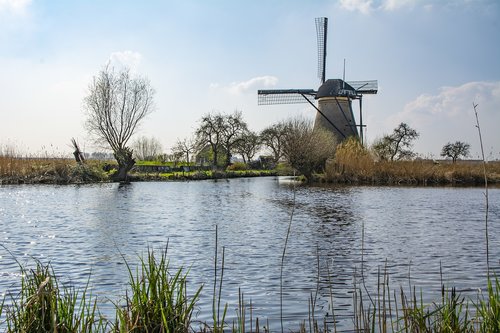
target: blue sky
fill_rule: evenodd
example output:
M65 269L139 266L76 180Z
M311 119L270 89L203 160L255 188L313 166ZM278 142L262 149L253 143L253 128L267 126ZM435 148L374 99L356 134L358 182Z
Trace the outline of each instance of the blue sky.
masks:
M329 17L327 78L341 78L345 58L347 80L379 80L379 94L363 98L363 113L368 143L388 133L401 122L406 122L421 133L414 149L424 157L438 157L442 146L450 141L462 140L470 143L474 157L478 157L480 149L472 103L477 103L486 155L491 159L500 159L500 2L496 0L399 0L281 1L273 0L235 1L216 0L210 1L114 1L0 0L0 147L8 146L29 154L67 154L71 152L70 139L74 136L87 151L97 150L85 130L82 102L92 78L109 60L116 67L127 65L135 72L148 77L155 90L155 110L142 125L138 134L157 137L167 153L178 138L191 137L202 115L213 111L230 113L239 109L252 130L258 131L275 122L299 115L313 119L316 112L306 104L279 106L257 106L257 89L318 88L315 17Z

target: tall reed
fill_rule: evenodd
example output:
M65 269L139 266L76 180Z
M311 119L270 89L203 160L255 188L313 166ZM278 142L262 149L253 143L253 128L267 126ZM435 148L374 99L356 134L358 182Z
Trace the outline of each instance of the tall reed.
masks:
M116 316L115 332L166 332L185 333L189 331L194 307L199 298L203 286L199 287L192 296L188 296L187 289L187 280L188 272L184 273L182 267L171 275L166 248L157 259L152 249L148 248L147 257L140 259L140 266L134 272L126 261L129 275L130 293L126 295L124 308L117 307Z
M149 248L147 257L143 258L135 271L129 266L130 289L125 296L125 305L116 304L116 318L113 323L100 315L95 297L89 293L89 282L82 290L62 285L51 266L37 262L36 267L30 270L22 268L21 291L17 294L8 294L0 303L0 328L5 328L5 332L168 332L195 332L192 315L202 289L201 285L191 296L187 290L187 275L182 268L171 271L164 251L159 258ZM388 271L378 272L377 289L372 301L367 300L363 290L356 285L353 295L353 320L355 331L360 332L500 332L500 279L489 279L487 293L478 295L477 301L473 302L463 296L453 288L442 286L440 296L433 302L424 302L422 292L418 293L415 286L410 285L408 294L401 286L398 291L390 289ZM263 326L252 314L252 301L248 309L243 292L238 290L237 320L230 326L226 322L227 303L221 317L212 323L206 323L198 330L205 333L222 332L244 333L249 332L269 332L269 323ZM333 317L333 327L328 327L325 316L322 324L316 313L316 295L312 292L306 306L309 314L296 329L303 333L339 332ZM333 295L330 300L333 314ZM216 284L220 288L220 279Z
M483 169L485 190L484 194L485 198L485 232L486 254L487 276L489 281L490 276L489 253L489 244L488 221L489 203L488 192L488 180L486 168L486 164L483 144L480 124L479 123L479 119L477 109L477 104L473 103L473 105L476 121L476 125L480 142Z
M224 327L226 326L225 319L227 314L228 304L226 303L223 310L222 317L221 319L220 312L222 289L224 273L225 247L222 248L222 252L221 273L219 281L218 280L218 239L218 227L216 224L215 235L215 246L214 269L214 281L213 285L212 308L212 317L213 323L211 329L214 333L220 333L224 332Z
M21 290L19 295L11 295L6 304L4 299L0 308L0 315L5 312L5 324L8 332L88 332L101 331L105 325L104 321L100 316L97 309L97 300L89 292L88 284L83 290L78 290L74 287L61 286L50 264L44 265L37 261L35 269L28 270L21 266Z
M74 160L65 158L42 158L34 157L4 156L0 156L0 184L39 183L55 183L60 184L90 182L95 182L107 180L107 176L99 162L93 161L88 161L84 164L77 164Z
M477 185L491 183L500 183L500 161L491 161L487 163L475 161L458 161L454 164L450 161L435 161L427 159L419 159L403 161L391 161L377 160L368 148L363 147L356 139L351 138L338 145L334 159L329 160L325 167L325 172L322 179L327 182L339 183L401 185L431 185L454 184Z

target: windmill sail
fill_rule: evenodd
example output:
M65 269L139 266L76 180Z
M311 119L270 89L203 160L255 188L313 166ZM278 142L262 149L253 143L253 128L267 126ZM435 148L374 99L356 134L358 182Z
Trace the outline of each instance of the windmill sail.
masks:
M287 89L285 90L258 90L258 105L265 105L288 104L313 103L317 92L312 89Z
M358 137L363 141L362 104L362 98L364 94L376 94L378 91L378 83L376 80L354 81L345 82L345 78L341 79L330 79L326 80L325 71L326 67L327 31L328 19L325 17L315 18L318 47L318 74L321 84L317 91L310 89L258 90L258 105L264 105L309 103L317 111L314 128L323 129L333 133L337 143L351 136ZM356 125L352 104L353 100L358 100L360 114L359 119L360 123ZM358 131L359 126L360 134Z
M315 18L316 26L317 37L318 49L318 77L322 85L325 81L326 55L327 39L327 33L328 19L325 17Z
M367 80L363 81L347 81L346 83L350 85L355 90L357 94L377 94L378 90L378 81L376 80Z

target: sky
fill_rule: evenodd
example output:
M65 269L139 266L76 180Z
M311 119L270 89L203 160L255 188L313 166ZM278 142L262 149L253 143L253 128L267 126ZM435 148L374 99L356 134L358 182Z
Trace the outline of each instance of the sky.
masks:
M184 0L180 1L0 0L0 147L31 155L66 155L72 152L70 140L74 137L86 152L100 151L86 131L83 101L93 77L109 63L116 68L127 66L134 73L148 78L155 92L155 109L141 125L135 136L156 137L168 154L177 140L192 137L201 117L210 112L231 113L238 109L251 130L259 131L274 123L297 116L314 119L316 111L307 104L258 106L257 89L317 89L320 83L317 74L317 45L314 19L320 16L329 18L326 71L326 78L342 78L344 59L346 81L378 80L379 90L377 95L366 95L363 99L363 121L366 125L366 140L368 144L390 132L403 121L421 133L413 148L423 158L438 158L442 147L448 142L463 141L471 145L472 158L480 158L480 147L473 102L476 105L487 160L500 159L500 0L316 0L312 1L280 0ZM354 113L357 118L359 111L354 103Z

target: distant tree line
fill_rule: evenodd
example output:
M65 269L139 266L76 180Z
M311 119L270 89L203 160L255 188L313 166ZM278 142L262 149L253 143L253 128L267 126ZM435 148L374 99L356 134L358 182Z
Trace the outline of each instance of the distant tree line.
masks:
M333 136L324 131L314 130L311 122L301 118L295 118L273 124L263 129L260 133L250 130L240 111L235 111L230 114L215 112L205 114L200 120L192 138L179 139L172 149L172 155L187 162L191 162L194 156L199 164L207 163L216 168L226 168L231 164L233 157L238 156L246 164L251 163L259 152L264 152L269 157L265 160L271 163L269 167L273 167L281 161L288 162L306 176L319 169L328 157L332 157L336 143Z
M129 70L115 71L107 65L94 79L89 86L88 95L83 99L87 118L86 127L96 140L99 146L109 146L118 164L118 170L114 176L115 180L122 181L127 179L127 173L134 165L136 160L169 161L210 165L215 169L225 169L231 164L235 156L240 156L244 164L255 162L255 156L262 152L268 155L265 167L272 168L280 162L287 163L310 181L314 172L321 172L327 160L334 157L338 142L330 132L314 128L312 122L302 118L293 118L270 125L260 132L253 132L244 120L241 111L231 113L211 112L202 116L197 127L192 136L177 140L176 144L171 148L171 154L164 154L162 146L157 138L141 136L130 144L128 143L145 117L154 110L153 98L154 92L146 78L132 75ZM405 123L400 123L391 133L376 140L370 150L375 159L391 161L408 160L417 156L412 148L414 142L419 136L418 132ZM447 143L442 149L441 156L449 158L454 162L459 158L469 156L470 144L457 141L453 143ZM97 154L96 158L104 156Z

